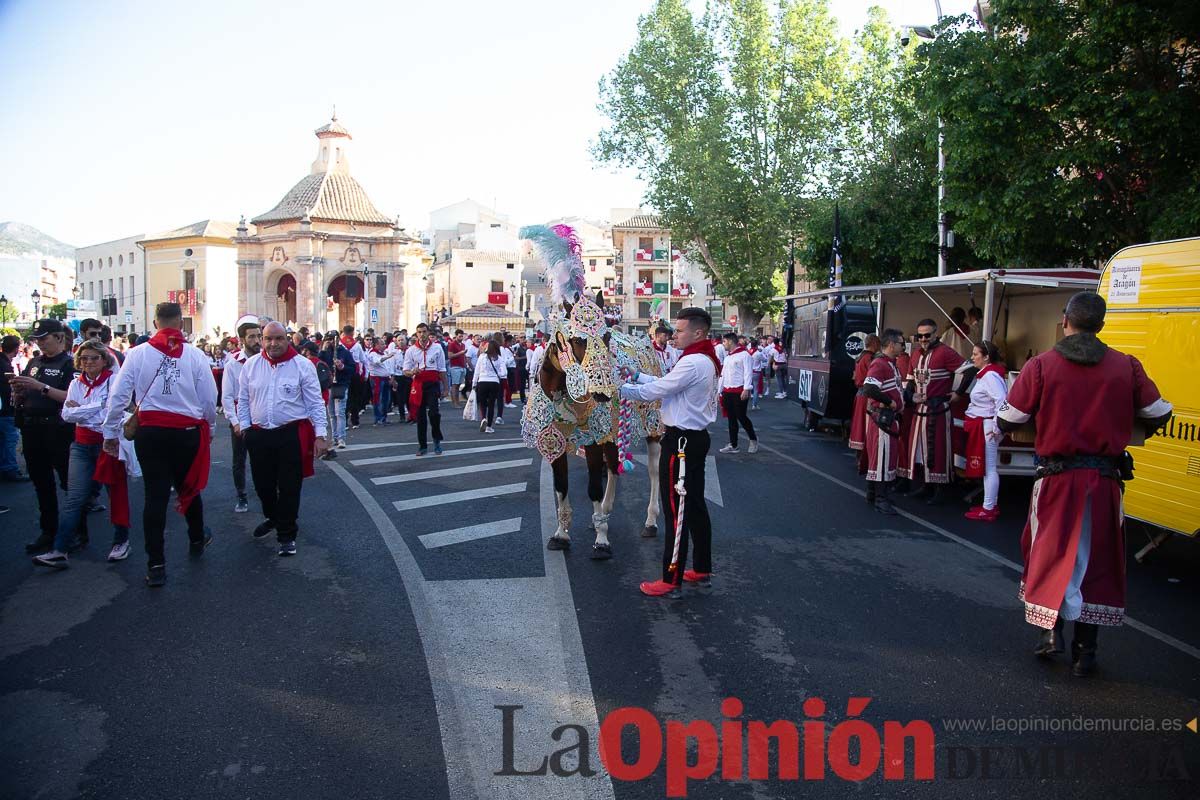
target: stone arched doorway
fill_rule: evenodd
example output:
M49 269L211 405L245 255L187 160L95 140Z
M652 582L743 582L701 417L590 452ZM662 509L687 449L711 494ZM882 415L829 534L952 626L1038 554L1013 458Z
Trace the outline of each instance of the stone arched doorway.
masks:
M271 288L274 299L274 304L272 308L273 318L288 325L295 325L297 320L297 285L296 278L289 273L282 273Z
M331 314L335 314L337 320L336 325L339 330L348 325L360 328L357 310L357 306L364 298L364 285L361 277L350 274L342 274L333 279L328 288L327 295L327 309Z

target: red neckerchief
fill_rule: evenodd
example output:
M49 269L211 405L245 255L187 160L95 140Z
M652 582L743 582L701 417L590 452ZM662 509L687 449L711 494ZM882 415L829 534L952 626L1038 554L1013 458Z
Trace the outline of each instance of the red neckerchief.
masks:
M372 346L371 351L378 354L384 354L384 346L380 343L377 342Z
M244 350L238 350L233 356L234 360L239 363L243 363L244 364L247 359L247 357Z
M427 351L429 347L433 342L432 338L426 340L425 346L421 344L418 337L413 343L417 348L423 351Z
M262 357L273 367L286 362L299 355L294 346L289 344L288 348L282 356L277 360L272 358L264 348L261 352Z
M980 379L985 375L989 373L994 373L1003 377L1004 370L1001 366L994 363L990 363L976 373L976 380Z
M747 347L739 346L727 353L727 356L736 354L747 350Z
M147 342L153 347L171 358L181 358L185 337L182 331L172 328L160 328Z
M680 359L692 354L699 354L704 355L711 359L714 365L717 377L721 374L721 367L712 341L708 339L703 339L686 347L681 354Z
M90 396L92 390L98 386L102 385L111 377L112 373L111 369L106 368L100 373L94 381L88 378L87 374L81 371L78 375L78 379L87 389L84 395L85 399Z
M783 349L782 345L777 342L774 345L775 350L780 353L782 353Z
M667 349L666 345L659 345L656 340L652 342L654 349L661 353L666 353Z
M353 337L349 335L343 334L340 338L340 343L348 349L352 349L357 342Z

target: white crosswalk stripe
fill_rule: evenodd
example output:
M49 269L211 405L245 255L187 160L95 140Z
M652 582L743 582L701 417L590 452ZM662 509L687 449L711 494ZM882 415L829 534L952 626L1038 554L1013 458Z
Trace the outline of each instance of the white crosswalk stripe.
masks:
M464 491L434 495L407 500L395 501L392 505L399 511L403 511L439 505L463 502L472 500L525 492L528 483L522 482L481 488Z
M427 549L431 549L519 531L522 523L522 518L518 517L420 535L419 539Z
M380 443L353 444L340 449L341 452L350 452L399 447L417 447L417 442L384 442ZM516 437L508 437L488 436L484 438L470 439L454 439L453 445L468 443L517 441ZM444 445L452 444L444 441Z
M467 448L462 448L447 450L440 456L431 455L419 456L415 454L369 458L352 460L350 465L357 466L366 466L378 464L414 461L418 459L431 460L454 456L473 454L526 447L522 441L485 447Z
M439 477L445 477L526 466L532 464L532 458L503 461L472 465L385 476L371 479L372 483L376 485L387 485L422 480Z

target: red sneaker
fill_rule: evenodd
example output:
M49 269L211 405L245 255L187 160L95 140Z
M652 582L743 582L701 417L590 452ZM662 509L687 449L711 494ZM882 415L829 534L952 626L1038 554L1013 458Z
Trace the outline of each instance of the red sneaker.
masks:
M640 585L641 592L647 596L658 597L662 596L675 597L679 597L679 585L659 580L650 582L642 582Z
M998 507L995 509L989 510L981 508L977 510L973 510L968 512L964 515L966 519L987 522L995 522L999 515Z
M683 580L690 583L708 583L712 573L700 573L690 569L686 569L683 574Z

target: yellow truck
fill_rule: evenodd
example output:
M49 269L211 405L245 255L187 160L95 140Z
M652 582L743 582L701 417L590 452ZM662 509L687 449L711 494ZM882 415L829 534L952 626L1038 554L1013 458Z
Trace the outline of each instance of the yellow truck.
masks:
M1135 479L1127 484L1124 499L1126 516L1154 525L1149 544L1136 554L1139 561L1173 532L1195 538L1200 531L1200 237L1130 246L1117 252L1102 270L1098 291L1108 302L1107 322L1099 337L1114 348L1138 357L1162 394L1174 407L1174 417L1163 430L1140 446L1129 448L1135 460Z

